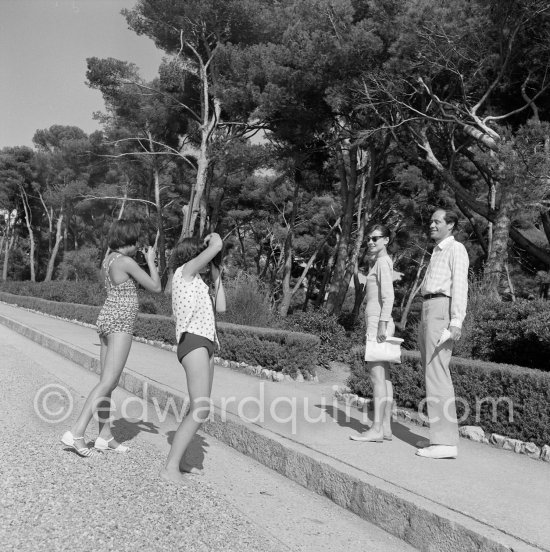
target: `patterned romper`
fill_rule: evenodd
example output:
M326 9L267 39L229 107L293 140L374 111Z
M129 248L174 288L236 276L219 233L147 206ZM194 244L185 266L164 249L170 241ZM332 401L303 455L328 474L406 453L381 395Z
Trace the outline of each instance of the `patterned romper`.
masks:
M136 285L132 277L127 280L119 284L113 284L109 273L112 262L123 254L118 254L111 258L107 267L103 266L105 273L105 286L107 293L107 298L99 314L96 324L99 335L107 336L112 333L119 332L127 333L132 335L134 326L138 311L138 302Z

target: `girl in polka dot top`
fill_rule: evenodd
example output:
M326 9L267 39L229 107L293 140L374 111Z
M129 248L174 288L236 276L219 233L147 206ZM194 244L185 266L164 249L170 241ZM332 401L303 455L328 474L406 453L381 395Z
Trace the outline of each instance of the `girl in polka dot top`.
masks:
M186 238L180 241L174 250L172 257L172 266L177 268L174 273L172 283L172 307L176 320L177 356L185 371L190 402L190 410L177 430L165 466L159 475L165 479L178 483L184 479L186 473L197 473L198 469L181 462L189 444L202 423L208 418L214 369L213 355L215 346L219 346L216 333L214 309L218 312L225 312L226 302L218 263L213 262L222 251L223 241L217 233L207 235L203 243L195 238ZM211 300L209 286L202 280L201 274L210 270L213 286L213 297Z

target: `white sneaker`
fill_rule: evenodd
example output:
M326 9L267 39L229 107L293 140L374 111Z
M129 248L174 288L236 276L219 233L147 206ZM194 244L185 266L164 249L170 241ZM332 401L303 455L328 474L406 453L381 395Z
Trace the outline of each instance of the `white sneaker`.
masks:
M416 455L418 456L435 459L444 459L457 458L458 451L457 450L457 446L441 445L431 445L427 447L417 450Z

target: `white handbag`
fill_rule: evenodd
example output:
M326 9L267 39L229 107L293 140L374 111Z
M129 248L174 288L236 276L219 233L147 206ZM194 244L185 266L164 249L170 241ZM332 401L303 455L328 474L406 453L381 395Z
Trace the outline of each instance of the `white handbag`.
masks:
M380 362L401 363L401 345L404 340L396 337L387 337L384 342L380 342L368 339L366 340L365 355L365 361L372 362Z

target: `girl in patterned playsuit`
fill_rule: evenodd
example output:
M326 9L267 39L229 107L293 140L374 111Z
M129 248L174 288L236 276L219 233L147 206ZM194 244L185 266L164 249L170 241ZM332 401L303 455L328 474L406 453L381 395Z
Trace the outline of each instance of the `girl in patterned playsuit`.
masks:
M116 442L112 435L109 421L111 412L105 411L110 405L111 394L117 385L128 356L132 342L133 327L138 313L138 305L136 281L149 291L161 292L161 282L155 263L156 250L154 246L146 248L145 255L150 273L150 276L141 268L132 257L137 252L140 235L140 226L136 223L119 219L113 223L109 232L109 245L111 252L105 259L102 267L107 295L106 301L100 312L97 322L97 328L101 343L101 378L88 397L77 421L62 437L62 442L73 449L81 456L88 457L94 455L94 450L87 447L84 438L85 431L94 413L98 412L99 435L95 442L95 449L126 452L128 448Z
M165 466L160 473L162 478L178 483L184 479L182 471L188 473L198 473L197 468L187 465L182 461L188 446L200 426L208 418L214 369L213 354L217 340L214 311L208 285L204 283L199 274L210 266L213 288L213 301L217 312L225 312L226 302L218 264L212 261L219 253L223 246L223 241L217 233L207 235L203 243L193 238L186 238L177 245L172 255L172 265L177 268L174 273L172 283L172 307L176 320L177 356L186 373L188 391L190 402L190 410L177 430Z

